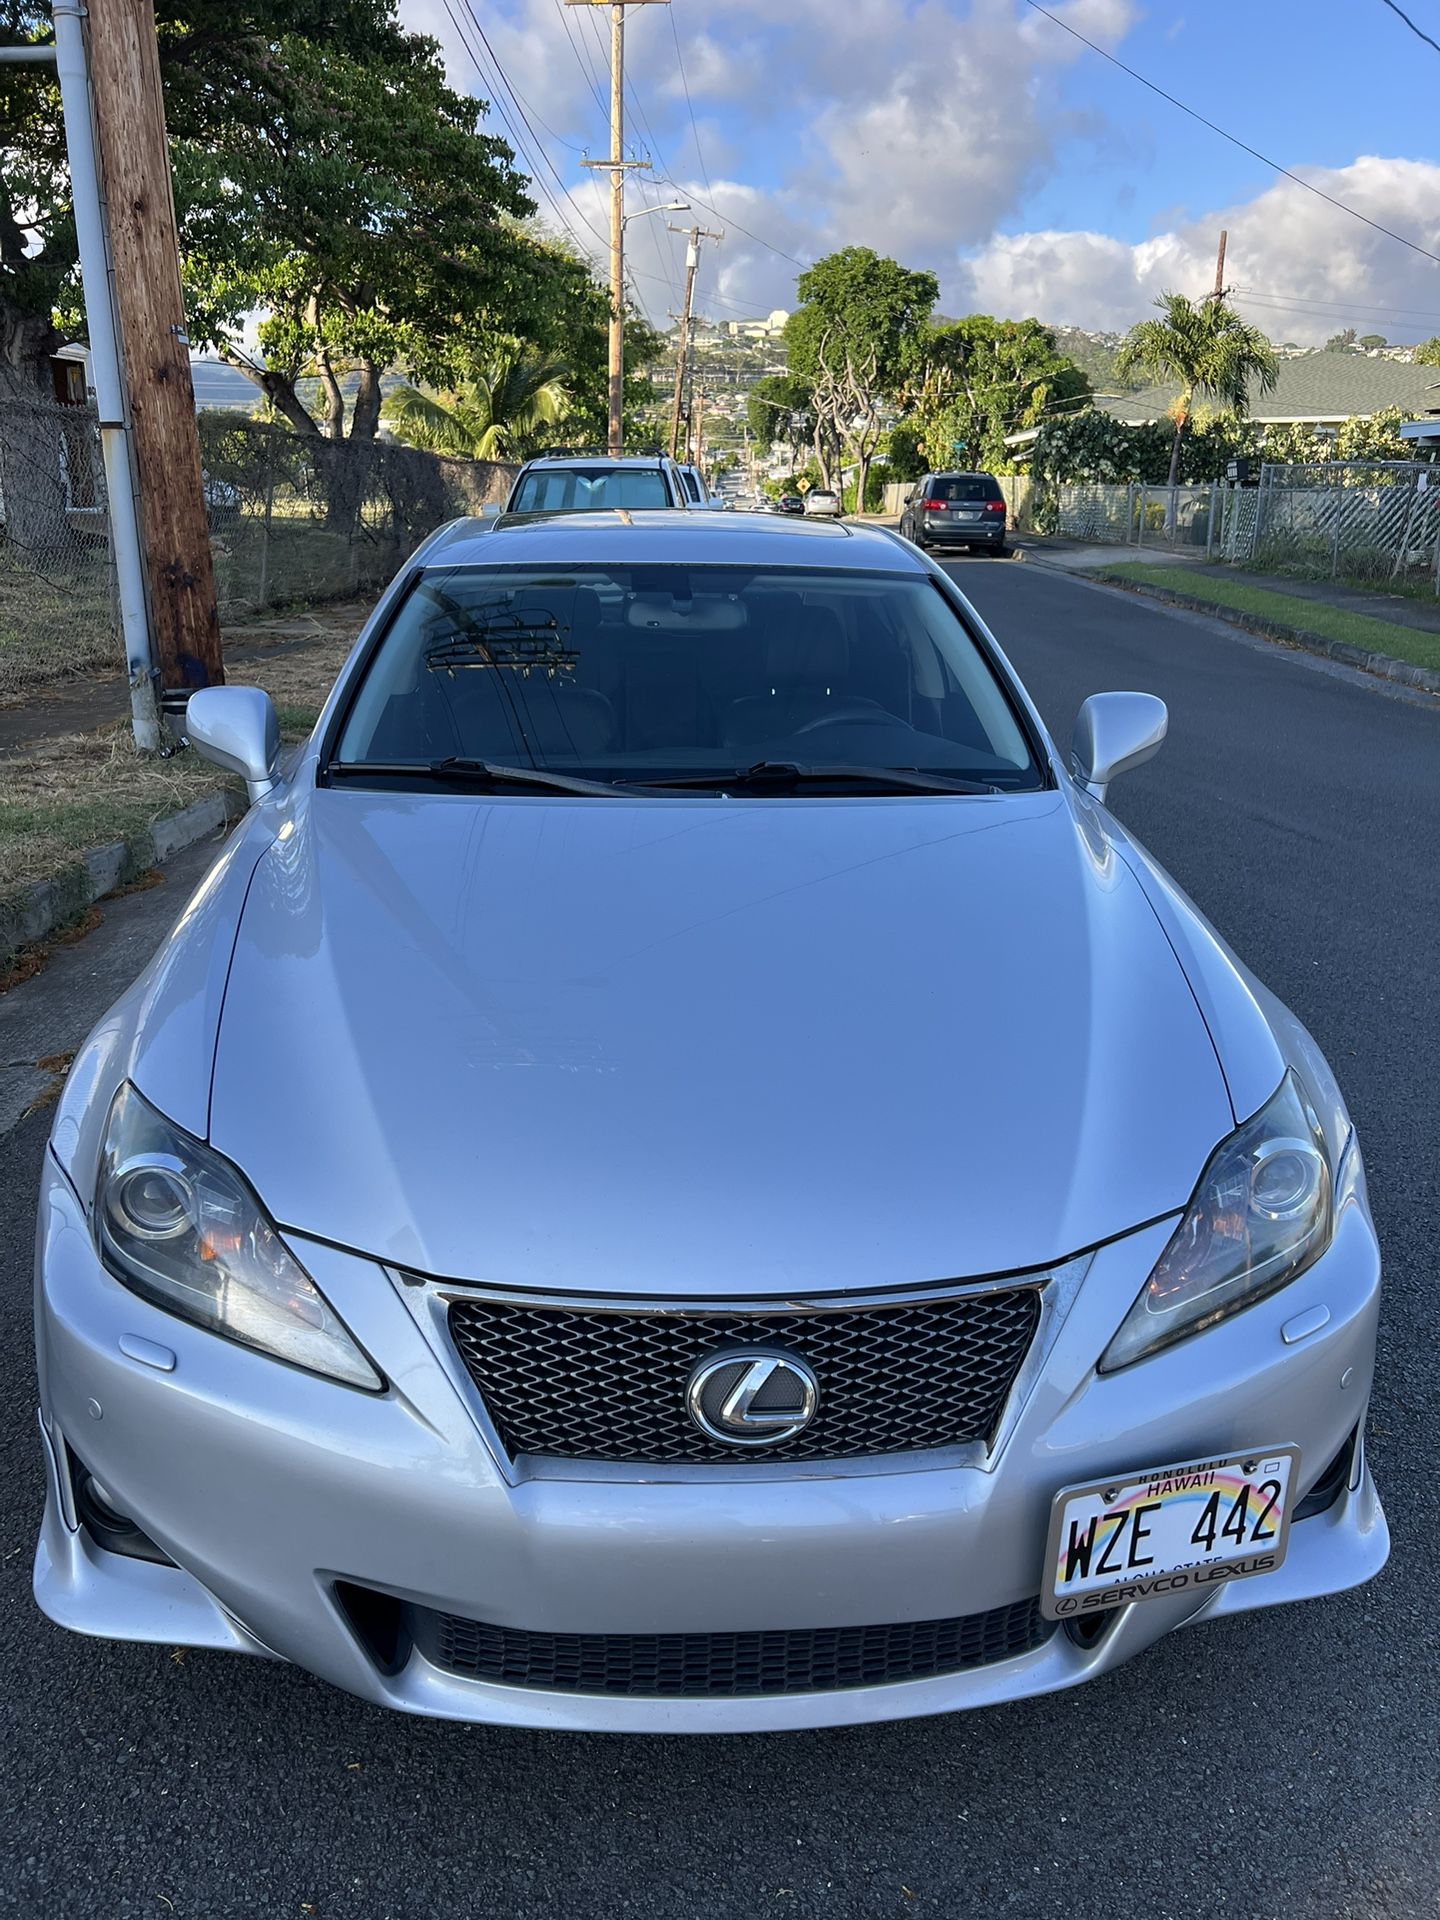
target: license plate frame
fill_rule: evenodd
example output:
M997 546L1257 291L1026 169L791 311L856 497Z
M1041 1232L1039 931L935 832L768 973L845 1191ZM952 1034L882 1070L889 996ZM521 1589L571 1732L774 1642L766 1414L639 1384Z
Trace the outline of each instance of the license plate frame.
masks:
M1052 1501L1040 1601L1042 1614L1051 1620L1086 1619L1132 1602L1214 1592L1221 1583L1278 1570L1286 1555L1300 1461L1299 1448L1286 1443L1141 1470L1059 1488ZM1278 1493L1265 1505L1271 1483L1278 1481Z

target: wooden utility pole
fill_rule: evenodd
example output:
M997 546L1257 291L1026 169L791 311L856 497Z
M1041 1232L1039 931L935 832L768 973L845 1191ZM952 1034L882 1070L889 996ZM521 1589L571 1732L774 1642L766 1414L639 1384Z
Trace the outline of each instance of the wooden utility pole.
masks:
M705 404L705 392L703 382L696 391L693 413L694 452L692 461L703 480L705 476L703 446L703 423Z
M670 442L671 458L677 458L679 442L683 390L688 352L695 282L699 261L699 243L702 237L720 242L725 235L697 226L687 229L668 223L670 231L687 234L686 278L676 362Z
M178 243L152 0L98 0L88 21L91 81L101 183L107 214L117 341L123 374L154 657L162 690L195 688L223 682L219 623L180 277Z
M1228 235L1227 230L1221 230L1218 244L1214 287L1212 298L1217 302L1222 299L1225 291L1224 282L1224 270Z
M623 453L624 325L625 303L624 270L624 177L627 170L638 167L649 168L649 160L626 161L623 151L624 117L624 16L626 5L669 4L669 0L565 0L568 6L609 5L611 18L610 156L604 161L584 161L585 166L611 172L610 223L610 299L607 448L612 456Z

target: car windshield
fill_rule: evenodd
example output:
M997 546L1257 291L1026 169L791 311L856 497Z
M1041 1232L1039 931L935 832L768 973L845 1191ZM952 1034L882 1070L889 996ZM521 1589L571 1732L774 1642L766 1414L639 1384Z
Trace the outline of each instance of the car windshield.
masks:
M671 504L664 476L659 469L596 467L538 468L520 476L509 511L519 513L567 512L621 508L630 509L666 508Z
M997 481L991 476L936 476L930 483L927 497L951 503L970 503L994 500L999 500L1003 497Z
M750 769L762 761L823 768L914 769L966 778L1005 789L1040 787L1044 780L1006 691L939 584L923 575L838 570L658 565L570 568L433 568L421 574L373 656L346 719L331 762L422 770L453 757L618 782Z

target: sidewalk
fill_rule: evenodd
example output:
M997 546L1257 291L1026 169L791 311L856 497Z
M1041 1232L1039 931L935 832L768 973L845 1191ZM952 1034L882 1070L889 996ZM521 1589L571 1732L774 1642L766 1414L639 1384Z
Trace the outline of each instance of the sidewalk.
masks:
M1100 547L1032 535L1026 556L1035 564L1094 577L1107 584L1219 618L1259 636L1330 657L1382 678L1430 693L1440 693L1440 606L1331 582L1296 580L1161 550L1116 546Z
M1440 599L1423 601L1328 581L1319 581L1262 573L1207 559L1200 553L1124 545L1090 545L1058 536L1029 534L1021 537L1029 559L1075 571L1144 566L1192 571L1197 577L1196 592L1202 592L1205 580L1216 579L1389 622L1420 632L1440 634Z

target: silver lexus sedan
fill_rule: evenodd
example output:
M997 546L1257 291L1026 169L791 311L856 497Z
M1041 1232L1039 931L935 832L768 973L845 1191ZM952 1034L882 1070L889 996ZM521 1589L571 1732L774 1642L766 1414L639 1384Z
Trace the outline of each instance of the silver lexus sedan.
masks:
M191 698L193 746L245 778L254 804L164 946L76 1058L46 1155L36 1264L40 1416L48 1491L33 1588L48 1616L83 1633L283 1657L370 1701L455 1720L637 1731L780 1729L945 1712L1064 1688L1116 1667L1176 1628L1352 1587L1383 1566L1389 1535L1364 1454L1380 1273L1360 1154L1339 1089L1314 1043L1104 807L1108 784L1161 745L1166 709L1141 692L1093 695L1062 752L962 593L913 546L878 528L733 515L598 513L433 536L377 605L307 746L282 764L269 700L238 686Z

